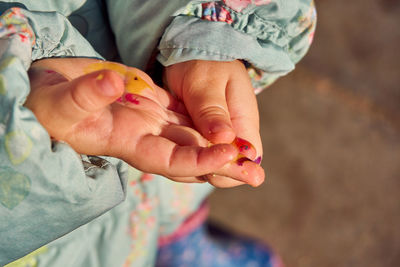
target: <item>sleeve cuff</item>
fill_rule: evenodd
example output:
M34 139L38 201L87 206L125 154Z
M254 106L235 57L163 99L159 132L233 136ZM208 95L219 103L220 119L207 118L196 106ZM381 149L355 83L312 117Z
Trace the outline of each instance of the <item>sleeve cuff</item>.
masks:
M204 60L229 61L237 59L245 61L254 86L258 91L262 86L264 88L281 76L285 75L294 69L295 65L305 54L310 46L315 28L316 15L314 5L311 0L288 0L287 2L278 0L269 0L251 4L250 1L243 1L244 6L236 6L243 3L231 1L215 1L205 2L191 1L187 6L176 12L174 20L166 30L159 45L159 51L158 60L165 66L185 61L197 59Z
M164 34L159 46L160 53L158 59L164 66L195 59L225 61L232 61L236 59L241 59L251 63L258 68L275 74L284 75L293 69L294 65L286 53L278 47L271 44L263 47L250 35L245 34L235 30L229 24L206 21L197 18L185 16L178 16L173 21Z

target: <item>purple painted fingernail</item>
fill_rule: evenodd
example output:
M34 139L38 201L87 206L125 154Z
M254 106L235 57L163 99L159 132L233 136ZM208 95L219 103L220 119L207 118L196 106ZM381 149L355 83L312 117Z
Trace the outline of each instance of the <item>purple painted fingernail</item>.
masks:
M204 175L202 176L196 177L199 181L206 182L208 181L208 179L206 175Z
M251 161L249 158L245 157L242 157L236 160L237 165L242 166L243 166L244 162L248 161L252 162Z
M254 162L259 165L261 164L262 158L261 156L257 157L253 162Z

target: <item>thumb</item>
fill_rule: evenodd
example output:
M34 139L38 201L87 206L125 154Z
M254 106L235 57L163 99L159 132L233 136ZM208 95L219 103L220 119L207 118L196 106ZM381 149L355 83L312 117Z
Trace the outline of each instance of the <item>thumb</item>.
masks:
M228 77L225 70L225 64L222 62L214 62L199 60L192 60L171 65L166 69L165 76L169 88L182 98L186 108L192 119L198 131L207 139L214 144L223 143L231 143L236 136L232 126L231 116L228 107L226 91L228 81Z
M95 72L82 76L71 81L59 83L42 89L38 84L32 91L25 105L33 111L44 127L48 130L50 135L57 139L60 137L74 125L80 122L86 118L99 111L113 102L124 93L124 83L121 77L117 73L107 70Z
M110 104L123 94L124 88L124 83L122 78L116 72L108 70L102 70L82 76L66 84L60 85L64 90L60 90L60 94L70 101L70 104L73 105L77 112L83 116L87 113L91 113L100 109Z
M71 124L79 122L93 113L102 109L113 102L122 95L124 88L124 83L121 77L115 72L107 70L101 70L103 71L94 72L80 77L69 82L57 85L52 95L51 96L53 104L57 106L59 115L70 121Z
M203 136L211 142L216 144L221 143L231 143L235 137L235 133L233 130L230 115L227 104L225 93L225 85L215 85L215 89L216 90L208 90L202 86L196 87L192 84L191 89L183 93L184 95L183 99L188 111L190 114L194 123ZM220 88L216 88L216 87L220 86Z

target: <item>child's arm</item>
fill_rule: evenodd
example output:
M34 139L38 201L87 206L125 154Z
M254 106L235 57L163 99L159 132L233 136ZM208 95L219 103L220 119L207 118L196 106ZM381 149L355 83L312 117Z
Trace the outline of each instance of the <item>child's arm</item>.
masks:
M40 247L90 221L122 202L125 196L125 176L119 173L116 167L107 160L97 157L81 157L69 146L61 142L52 142L48 134L29 109L23 106L30 91L29 78L27 72L32 60L46 56L77 55L81 52L91 56L98 55L91 47L71 26L66 19L56 13L29 12L15 7L0 15L0 159L0 266L4 265Z

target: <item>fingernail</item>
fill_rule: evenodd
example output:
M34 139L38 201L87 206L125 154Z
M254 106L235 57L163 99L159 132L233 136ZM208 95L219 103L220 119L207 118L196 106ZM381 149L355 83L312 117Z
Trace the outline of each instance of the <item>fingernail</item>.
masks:
M243 166L244 162L248 161L252 162L253 161L248 158L244 156L239 154L239 155L235 162L236 162L237 165L242 166Z
M202 176L196 177L199 181L206 182L208 181L208 179L206 175L204 175Z
M253 145L249 142L241 138L237 137L233 142L234 145L238 147L239 151L239 152L243 152L247 151L251 149L255 149Z
M259 165L261 164L262 158L261 156L257 157L253 162L254 162Z
M128 93L125 96L125 100L129 102L134 104L139 105L140 102L139 101L135 95Z
M231 127L229 125L222 123L217 123L212 125L211 125L209 129L209 134L213 134L225 131L226 130L231 130Z

